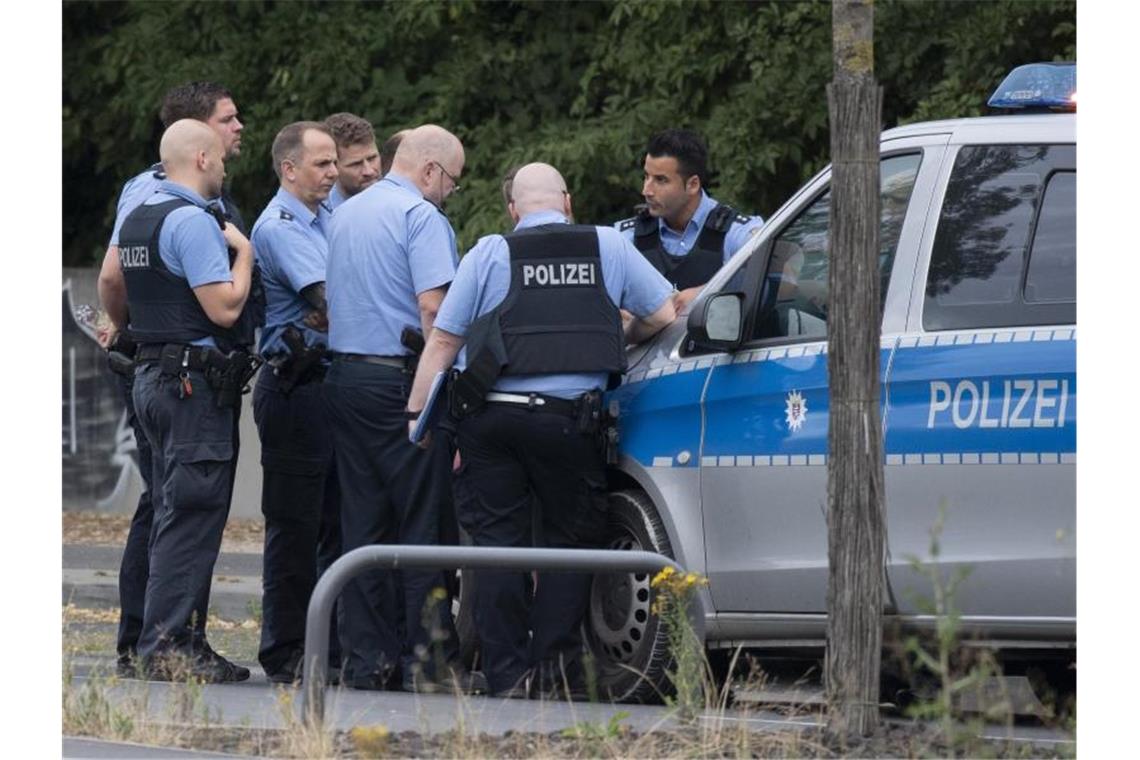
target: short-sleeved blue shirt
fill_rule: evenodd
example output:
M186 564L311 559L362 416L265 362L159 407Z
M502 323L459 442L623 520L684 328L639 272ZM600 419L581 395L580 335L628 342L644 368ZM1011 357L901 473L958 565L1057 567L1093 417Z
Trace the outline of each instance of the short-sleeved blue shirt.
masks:
M163 179L154 192L139 205L154 205L181 198L194 205L176 208L165 217L159 236L159 244L161 259L171 273L186 280L190 288L220 282L233 282L225 239L213 215L204 212L208 202L188 187ZM212 336L193 341L197 345L217 346Z
M162 171L162 163L156 163L146 170L126 182L122 187L116 209L116 214L109 246L117 246L120 229L128 214L157 191L165 176Z
M658 218L659 234L664 250L669 254L675 256L687 255L695 244L710 212L717 207L719 203L702 190L699 204L683 233L679 234L670 228L663 218ZM749 221L742 223L733 219L726 233L724 248L723 261L727 262L750 238L764 223L762 218L757 215L749 217ZM634 241L635 229L631 226L621 231L627 240ZM625 220L621 220L613 225L618 228Z
M329 209L322 204L315 215L295 196L282 187L276 194L254 224L251 237L266 296L266 322L260 333L259 352L265 355L289 352L281 337L286 325L293 324L303 333L307 346L327 342L327 335L303 325L304 318L314 310L300 292L306 287L325 281L328 250L326 235L331 216Z
M493 234L480 239L464 257L436 318L435 327L458 336L465 336L472 322L501 303L509 291L511 273L509 247L503 235ZM648 316L660 308L671 295L673 287L632 244L623 239L617 231L608 227L596 227L603 278L607 293L614 304L640 317ZM595 388L604 388L607 380L606 373L579 373L575 374L522 375L502 377L493 386L496 390L508 392L536 392L571 399ZM553 223L568 223L567 217L553 210L530 213L521 219L515 230Z
M428 200L410 180L394 172L346 201L333 214L329 235L329 255L326 284L330 327L329 346L334 352L394 356L409 354L399 341L404 326L421 327L417 295L449 284L453 280L458 262L455 234L444 213Z

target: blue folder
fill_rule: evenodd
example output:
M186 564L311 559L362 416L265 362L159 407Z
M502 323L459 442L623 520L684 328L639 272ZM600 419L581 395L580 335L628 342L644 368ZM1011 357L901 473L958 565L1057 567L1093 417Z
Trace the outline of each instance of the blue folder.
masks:
M433 378L424 407L409 436L409 440L414 444L419 444L426 434L438 424L447 406L447 401L444 390L446 386L447 372L439 371Z

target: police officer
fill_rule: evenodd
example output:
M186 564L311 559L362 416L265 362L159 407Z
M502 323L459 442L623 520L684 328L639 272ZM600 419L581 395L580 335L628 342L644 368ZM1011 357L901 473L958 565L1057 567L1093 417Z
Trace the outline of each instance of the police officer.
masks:
M646 206L637 216L620 221L615 225L678 290L674 304L679 312L689 303L712 276L764 223L759 216L745 216L706 194L708 153L703 139L693 131L681 129L667 129L650 138L646 151L642 192Z
M149 564L149 542L153 519L151 488L152 455L150 446L138 424L132 398L133 372L119 376L130 425L134 433L138 466L144 486L131 522L122 557L119 576L120 616L117 640L117 675L129 679L136 675L135 658L143 617L143 609ZM128 342L122 340L127 322L125 285L119 265L118 241L119 231L128 214L155 192L165 176L161 163L157 163L124 184L118 202L115 222L98 281L100 299L112 322L112 329L99 337L105 349L113 343L117 349ZM196 81L180 85L167 92L161 105L160 116L164 128L183 118L197 119L216 131L222 139L228 162L240 154L242 124L230 93L226 88L213 82ZM223 189L220 203L227 217L244 233L245 227L239 210ZM201 646L207 646L204 636L205 609L197 623Z
M257 366L243 349L251 344L258 314L249 302L254 261L251 244L235 227L210 210L205 199L220 195L223 184L225 148L218 134L200 121L185 119L173 123L162 136L160 153L166 177L155 193L128 215L119 233L120 266L125 281L131 334L139 344L132 396L140 425L153 450L154 517L149 572L138 653L149 678L166 680L187 675L209 683L248 679L248 670L234 665L195 640L195 618L205 616L211 577L228 512L233 479L237 413L241 388ZM226 248L234 248L232 267Z
M423 451L408 443L404 412L410 381L410 352L400 337L406 328L428 333L458 262L454 232L439 206L455 190L464 166L464 151L458 138L438 126L426 125L410 131L401 142L390 174L335 211L329 238L328 286L330 346L335 356L323 387L330 419L342 496L343 551L374 543L436 544L440 537L440 519L451 501L450 452L443 437L433 449ZM442 571L377 571L348 582L342 594L342 684L361 689L384 689L396 666L402 667L402 685L406 690L471 689L480 685L457 663L458 643L446 596ZM399 631L396 583L402 583L404 632Z
M403 138L410 130L408 129L402 129L392 134L383 144L380 149L381 176L386 176L391 169L395 155Z
M326 117L324 124L336 143L338 176L336 183L327 200L327 204L332 211L346 200L375 183L381 176L380 166L381 161L372 125L364 119L349 112L339 112Z
M340 554L339 488L333 465L332 440L319 388L327 367L325 272L328 253L326 234L332 216L325 202L338 179L338 148L325 124L299 121L281 129L272 145L273 164L281 187L254 225L251 239L266 293L266 324L260 335L259 352L273 365L261 372L253 395L254 414L260 438L263 475L262 504L265 526L261 643L258 658L270 682L291 683L301 676L307 606L318 575ZM334 646L331 664L339 662L339 649Z
M532 541L532 509L539 509L544 545L571 548L599 546L606 523L605 469L600 440L601 390L626 368L624 345L649 337L675 318L670 284L613 228L571 225L571 200L561 175L548 164L532 163L520 168L513 180L509 210L517 225L511 234L484 236L462 260L421 359L409 403L409 418L422 411L432 377L449 367L465 343L467 368L453 390L459 406L468 409L458 422L458 443L463 462L458 479L469 499L456 505L461 522L477 546L529 546ZM524 573L480 571L475 603L475 617L489 687L495 695L518 697L538 693L551 695L584 689L579 629L588 603L589 575L540 572L533 601L528 605ZM635 315L623 337L619 306Z

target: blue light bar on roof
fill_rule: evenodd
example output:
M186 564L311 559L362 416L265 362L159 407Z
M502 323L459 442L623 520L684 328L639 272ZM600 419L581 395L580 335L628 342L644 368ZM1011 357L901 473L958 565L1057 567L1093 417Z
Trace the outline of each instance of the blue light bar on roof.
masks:
M1024 65L1013 70L993 93L988 102L990 108L1009 109L1044 109L1076 111L1076 64L1071 62L1060 63L1039 63Z

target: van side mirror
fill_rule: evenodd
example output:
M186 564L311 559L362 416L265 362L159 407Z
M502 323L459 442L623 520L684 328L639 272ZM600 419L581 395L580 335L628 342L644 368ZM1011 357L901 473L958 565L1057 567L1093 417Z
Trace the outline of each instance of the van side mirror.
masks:
M731 351L738 347L742 339L743 306L745 294L737 292L715 293L708 297L699 301L692 310L687 323L689 351L701 347L721 351Z

